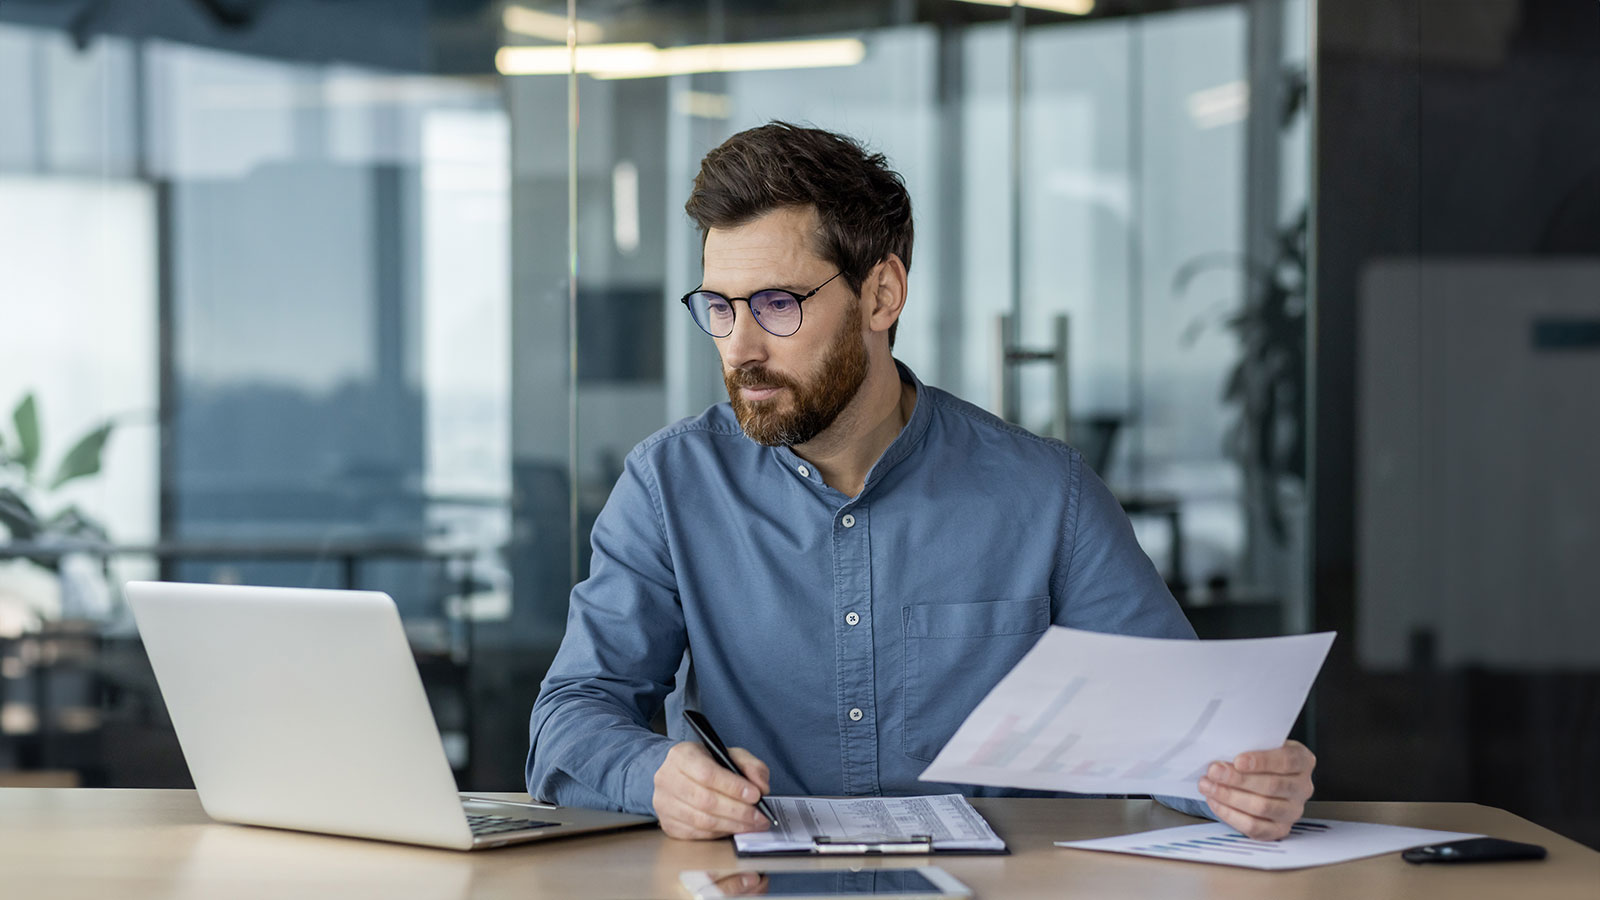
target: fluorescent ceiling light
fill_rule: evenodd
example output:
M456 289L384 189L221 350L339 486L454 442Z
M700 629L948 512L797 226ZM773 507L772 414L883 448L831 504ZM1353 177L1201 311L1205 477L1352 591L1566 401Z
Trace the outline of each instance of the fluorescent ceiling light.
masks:
M656 55L660 52L654 45L646 43L580 45L575 48L576 71L583 73L647 70L655 64ZM496 53L496 67L502 75L515 75L566 74L571 67L568 47L503 47Z
M866 54L863 42L855 39L739 43L658 48L649 43L581 45L576 47L576 71L602 79L657 77L679 74L848 66L859 64ZM498 72L505 75L566 74L570 69L569 50L562 47L502 47L495 56Z
M532 10L518 5L508 5L502 13L502 24L505 30L514 33L565 44L568 36L568 21L566 16ZM576 23L576 36L579 43L598 43L603 38L603 27L596 23L579 19Z
M1015 5L1042 10L1074 15L1087 15L1095 9L1095 0L1025 0L1015 4L1010 0L961 0L965 2L991 6L1008 7Z

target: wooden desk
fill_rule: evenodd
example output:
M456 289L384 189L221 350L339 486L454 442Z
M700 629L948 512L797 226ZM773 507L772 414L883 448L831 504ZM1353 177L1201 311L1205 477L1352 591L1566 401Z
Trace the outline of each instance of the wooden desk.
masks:
M655 827L481 852L465 853L210 823L192 791L0 788L0 895L21 898L335 897L340 898L679 898L678 871L693 868L760 867L761 861L735 859L729 842L670 841ZM1080 897L1229 898L1490 898L1590 900L1600 896L1600 854L1504 811L1469 803L1311 803L1309 815L1483 833L1545 845L1551 853L1546 862L1414 867L1393 854L1329 867L1278 873L1056 848L1051 842L1166 827L1195 821L1145 800L974 800L1014 852L1007 857L941 857L938 862L985 898ZM768 859L771 868L907 865L905 858Z

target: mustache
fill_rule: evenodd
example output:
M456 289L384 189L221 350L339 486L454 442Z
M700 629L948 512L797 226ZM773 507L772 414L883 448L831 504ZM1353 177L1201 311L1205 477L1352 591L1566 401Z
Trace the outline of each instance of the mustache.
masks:
M797 383L792 379L761 366L750 367L731 370L725 373L725 380L730 389L747 388L757 389L764 388L784 387L793 389L798 387Z

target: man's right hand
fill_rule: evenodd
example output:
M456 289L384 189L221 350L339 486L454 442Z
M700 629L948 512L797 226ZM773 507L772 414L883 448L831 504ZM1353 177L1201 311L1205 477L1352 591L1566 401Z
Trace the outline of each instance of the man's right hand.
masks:
M680 742L672 747L654 777L653 807L663 830L669 837L684 839L714 839L737 833L766 830L771 824L754 805L768 790L770 773L767 765L742 748L730 748L731 757L744 773L743 778L720 766L698 742Z

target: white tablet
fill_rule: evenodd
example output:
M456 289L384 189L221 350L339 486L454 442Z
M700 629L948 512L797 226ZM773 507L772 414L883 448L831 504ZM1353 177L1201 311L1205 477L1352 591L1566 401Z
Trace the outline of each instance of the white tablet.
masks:
M934 900L938 898L971 898L971 891L947 872L935 866L914 868L891 868L685 871L679 876L683 887L696 900L720 900L724 898L750 896L785 897L794 900L834 900L869 897L879 900Z

